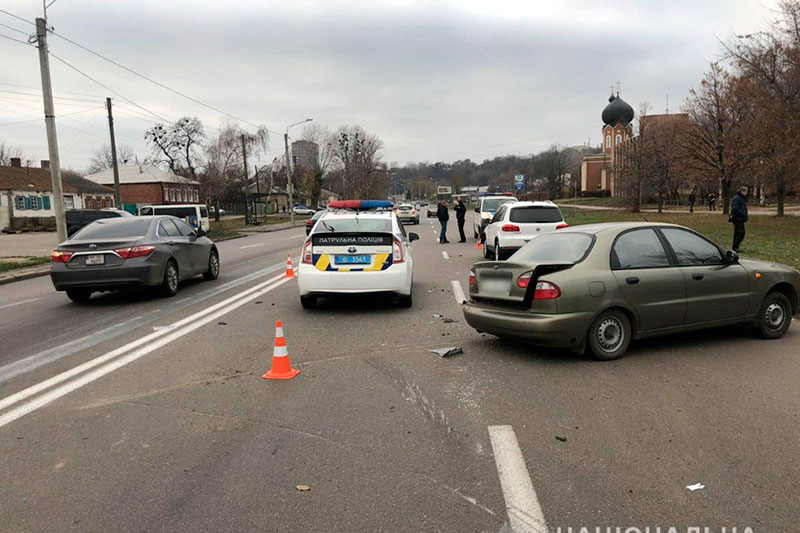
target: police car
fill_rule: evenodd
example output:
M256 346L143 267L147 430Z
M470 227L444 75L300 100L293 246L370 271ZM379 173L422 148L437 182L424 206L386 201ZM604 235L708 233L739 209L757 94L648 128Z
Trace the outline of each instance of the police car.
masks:
M302 306L306 309L315 308L319 297L332 294L383 293L396 296L401 307L410 307L412 302L413 262L410 243L420 238L416 233L406 233L393 211L391 202L353 200L331 202L326 213L318 220L310 234L304 241L298 273L298 284Z
M474 211L479 214L473 220L473 232L475 238L480 238L483 242L485 238L484 233L486 226L490 223L496 212L502 204L517 202L518 199L508 194L496 193L484 193L479 198Z

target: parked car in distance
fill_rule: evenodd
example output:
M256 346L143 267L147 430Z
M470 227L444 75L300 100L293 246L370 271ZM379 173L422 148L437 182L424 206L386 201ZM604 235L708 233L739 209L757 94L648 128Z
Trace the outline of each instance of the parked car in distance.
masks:
M68 238L87 225L94 221L107 218L130 217L134 216L126 211L112 208L102 208L100 209L69 209L65 214Z
M500 260L505 259L532 239L542 234L568 227L559 208L551 201L527 201L506 203L500 206L491 220L484 230L485 236L484 257Z
M218 247L200 230L196 230L178 218L170 216L148 217L123 217L98 220L84 227L71 238L57 246L51 256L51 279L57 291L65 291L68 297L75 302L88 301L94 291L105 291L136 287L159 287L163 296L173 296L177 293L179 282L200 274L208 281L218 278L220 265Z
M216 210L215 206L209 206L208 208L211 215L215 215ZM219 215L221 216L225 216L226 214L226 210L220 207L219 211Z
M626 352L632 340L651 336L726 325L744 325L766 340L784 336L798 310L798 295L800 291L800 272L788 266L771 262L739 258L735 252L726 251L700 234L678 225L633 222L575 226L536 237L504 262L488 261L475 264L469 273L470 301L462 308L467 323L478 331L552 347L567 347L582 352L587 346L597 359L606 360L619 358Z
M315 210L310 208L306 206L294 206L293 211L295 215L313 215L315 212Z
M205 232L210 231L210 222L208 209L206 205L198 204L178 204L174 205L157 205L140 207L138 211L139 216L149 216L170 215L181 219L195 229L201 229Z
M404 223L419 224L419 213L416 208L412 205L408 204L401 204L397 209L396 214L399 222Z
M437 211L438 205L436 204L431 204L427 207L426 214L427 218L432 218L437 216Z
M313 216L306 221L305 227L306 235L310 234L317 220L323 216L327 211L327 209L320 209L319 211L315 212Z

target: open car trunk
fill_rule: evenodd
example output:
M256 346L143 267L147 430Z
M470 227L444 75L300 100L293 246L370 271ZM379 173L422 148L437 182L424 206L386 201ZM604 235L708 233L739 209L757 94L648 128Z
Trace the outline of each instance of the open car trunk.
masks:
M474 264L473 269L475 276L475 284L470 287L470 296L475 302L518 309L531 309L536 283L539 277L545 274L571 268L576 263L552 262L528 263L506 261L487 261ZM529 272L533 272L526 288L518 286L517 281L520 276Z

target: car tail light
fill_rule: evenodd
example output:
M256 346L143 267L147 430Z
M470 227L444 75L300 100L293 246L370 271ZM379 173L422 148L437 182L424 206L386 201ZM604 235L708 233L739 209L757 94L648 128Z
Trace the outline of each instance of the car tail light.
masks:
M558 298L561 294L560 288L556 285L550 282L544 281L537 281L534 293L534 300L545 300Z
M393 251L393 263L403 263L405 260L404 256L404 252L402 244L397 238L394 238Z
M556 230L565 228L569 227L569 224L567 223L560 223L562 224L558 224L555 229L557 229Z
M312 240L308 239L304 242L302 254L301 263L306 264L312 264L313 260L312 259L312 248L311 241Z
M73 255L73 252L65 252L56 250L51 253L51 262L62 263L67 263Z
M517 286L524 289L527 288L532 277L534 271L529 271L522 274L518 277L516 282Z
M412 215L415 215L416 213L415 209L414 211L413 209L411 212Z
M520 232L520 230L519 226L512 224L505 224L501 227L501 231L506 232Z
M306 226L309 227L313 226L314 222L312 219L310 219L306 221Z
M476 283L476 275L474 271L472 270L470 270L469 275L469 286L471 287L475 285Z
M134 247L122 248L113 250L123 259L130 259L138 257L145 257L151 255L155 250L155 246L132 246Z

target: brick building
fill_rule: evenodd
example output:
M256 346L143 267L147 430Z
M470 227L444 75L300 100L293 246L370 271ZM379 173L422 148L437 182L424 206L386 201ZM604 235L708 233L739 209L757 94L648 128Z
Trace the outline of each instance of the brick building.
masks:
M628 141L633 134L632 122L634 118L634 109L619 96L619 90L616 95L612 94L609 99L609 103L603 110L601 116L603 121L602 136L602 153L587 155L582 158L581 169L581 191L585 193L596 193L603 191L612 196L617 195L616 178L615 173L617 152L616 147L622 145Z
M150 165L125 165L119 167L120 193L124 209L134 213L140 206L149 205L199 203L200 186L199 182L186 178ZM108 169L84 177L89 180L104 185L114 187L114 178L112 169Z

